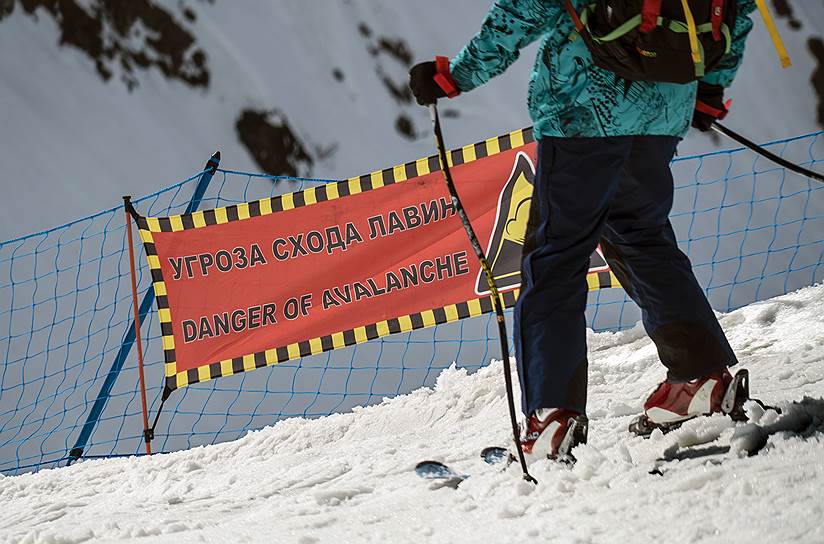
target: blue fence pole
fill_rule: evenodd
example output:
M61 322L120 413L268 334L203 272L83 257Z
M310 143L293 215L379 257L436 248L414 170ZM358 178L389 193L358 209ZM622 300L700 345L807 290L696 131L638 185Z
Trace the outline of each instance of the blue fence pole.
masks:
M67 465L80 458L101 416L112 389L135 341L135 330L134 321L131 320L124 335L124 339L102 386L89 413L78 437L73 447L68 453ZM219 166L220 158L220 151L214 153L207 163L194 191L185 213L192 213L198 208L213 176ZM154 289L150 286L141 302L139 309L139 317L141 324L145 320L154 303Z

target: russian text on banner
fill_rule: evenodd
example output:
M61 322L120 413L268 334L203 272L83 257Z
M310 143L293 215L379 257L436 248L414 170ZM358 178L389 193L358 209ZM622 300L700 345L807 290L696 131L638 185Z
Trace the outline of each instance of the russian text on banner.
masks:
M166 364L166 394L177 388L387 336L492 312L488 289L444 183L436 155L366 175L261 200L171 217L136 217L155 286ZM536 146L529 128L449 152L449 158L464 207L487 254L507 308L515 304L520 283L519 269L533 183ZM587 280L591 290L619 286L598 250L591 258Z

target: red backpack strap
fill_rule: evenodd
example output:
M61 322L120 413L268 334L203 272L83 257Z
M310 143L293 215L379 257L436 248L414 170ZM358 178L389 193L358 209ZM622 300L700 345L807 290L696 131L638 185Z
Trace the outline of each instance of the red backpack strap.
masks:
M712 34L713 38L716 42L721 40L721 25L723 20L725 0L713 0L711 10L711 16Z
M564 0L565 7L571 18L577 31L580 33L584 27L580 19L578 14L572 4L570 0Z
M657 20L660 14L661 8L661 0L644 0L641 11L642 21L639 27L639 31L645 33L651 32L653 30L657 27Z

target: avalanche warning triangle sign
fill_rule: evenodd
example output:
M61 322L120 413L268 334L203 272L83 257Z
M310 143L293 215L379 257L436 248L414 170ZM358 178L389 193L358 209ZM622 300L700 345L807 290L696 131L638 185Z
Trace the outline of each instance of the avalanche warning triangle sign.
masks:
M519 152L516 157L510 176L499 196L495 224L490 242L486 252L498 288L503 290L521 284L520 272L524 243L528 226L529 213L534 184L535 168L527 153ZM600 246L591 254L588 273L610 271ZM482 271L477 277L476 292L481 295L490 292Z

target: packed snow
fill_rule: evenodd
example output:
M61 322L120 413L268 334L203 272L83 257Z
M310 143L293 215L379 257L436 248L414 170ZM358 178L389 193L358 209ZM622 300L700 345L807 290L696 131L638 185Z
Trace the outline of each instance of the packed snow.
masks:
M68 467L0 479L0 541L31 544L130 541L175 542L550 542L824 542L824 286L818 285L731 312L719 318L742 362L750 371L752 394L781 409L781 414L748 402L749 423L736 426L724 416L701 417L667 435L656 432L648 439L630 436L626 426L664 373L653 346L640 327L616 333L590 333L590 442L573 450L578 462L572 469L542 460L531 467L538 486L523 481L518 466L486 466L477 454L487 445L507 445L509 431L501 364L497 361L471 375L456 367L443 371L436 385L366 408L313 420L289 418L236 441L151 457L87 461ZM418 478L412 468L423 459L440 460L470 477L454 489ZM745 453L765 438L767 443L757 456Z

